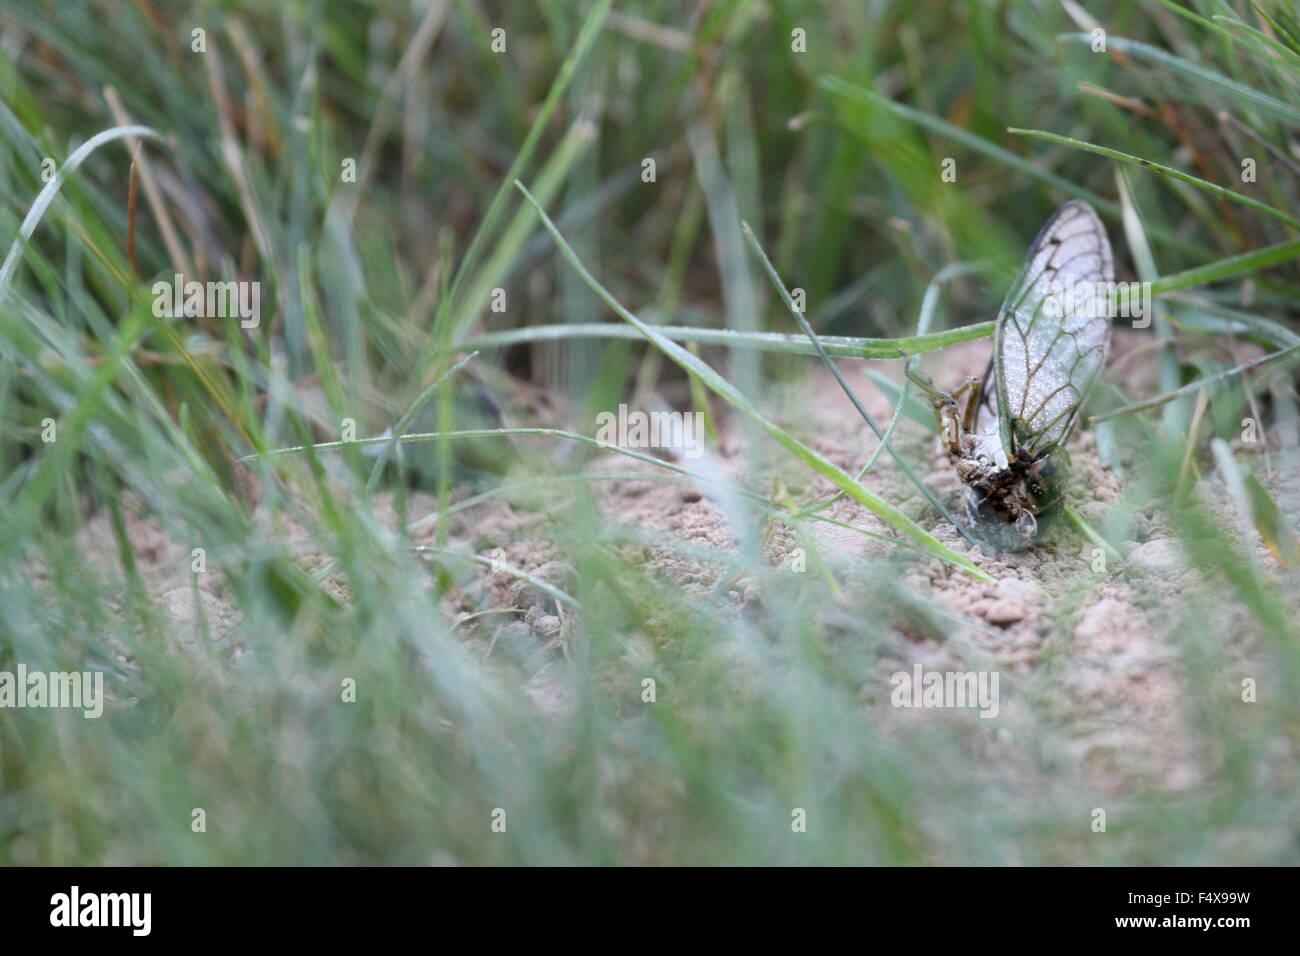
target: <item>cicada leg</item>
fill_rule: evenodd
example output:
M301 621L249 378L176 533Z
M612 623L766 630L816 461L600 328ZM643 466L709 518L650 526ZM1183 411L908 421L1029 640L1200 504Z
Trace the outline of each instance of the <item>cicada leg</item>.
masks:
M929 377L908 367L905 372L911 381L927 394L931 401L935 412L937 425L942 445L952 458L960 457L962 450L961 438L963 434L954 394L947 393L937 388ZM959 391L968 389L969 383L965 383Z
M963 383L949 395L943 409L944 424L946 428L942 437L953 459L963 457L966 452L965 445L965 437L972 434L983 385L983 380L977 377L972 377ZM969 393L964 410L959 411L958 399Z
M965 433L970 433L974 431L975 420L982 395L983 379L976 377L971 377L954 391L952 396L954 401L965 392L970 392L962 418L962 428Z
M944 435L946 431L945 423L942 411L952 400L951 396L936 387L928 376L913 369L909 363L905 368L905 373L909 380L923 392L929 400L935 412L937 428L940 434Z
M948 399L947 395L935 386L929 376L912 368L910 364L905 366L905 374L911 382L923 391L933 400Z

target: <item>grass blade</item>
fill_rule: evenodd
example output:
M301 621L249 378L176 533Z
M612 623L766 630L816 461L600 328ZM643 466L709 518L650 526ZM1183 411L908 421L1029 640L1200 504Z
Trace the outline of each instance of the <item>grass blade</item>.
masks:
M1225 199L1251 208L1280 221L1295 229L1300 230L1300 221L1285 213L1267 204L1165 165L1113 149L1100 146L1070 137L1044 131L1007 127L1010 134L1028 136L1071 147L1144 168L1189 184Z
M1090 422L1094 424L1136 412L1158 407L1168 402L1194 393L1207 385L1233 377L1261 366L1285 359L1290 359L1300 356L1300 343L1288 348L1277 351L1214 375L1199 379L1180 388L1137 403L1132 404L1091 417Z
M1117 217L1121 213L1118 206L1095 193L1065 178L1043 170L1034 164L1012 152L966 130L925 112L895 101L876 92L831 75L823 75L817 80L820 86L832 94L883 107L896 115L983 154L1025 175L1054 187L1071 196L1085 200L1099 210Z
M1111 37L1107 39L1108 47L1160 65L1195 80L1198 84L1214 88L1241 103L1268 113L1300 128L1300 111L1288 104L1216 72L1150 45L1122 37ZM1088 34L1072 33L1061 35L1058 39L1092 44L1092 37Z
M933 351L950 345L991 336L996 323L988 321L941 332L898 338L866 338L820 335L819 340L828 355L841 357L867 359L898 359ZM653 326L662 336L675 342L693 343L799 354L819 354L813 344L803 335L769 332L744 332L727 329L681 326ZM620 323L578 323L529 326L485 334L463 344L464 349L485 349L538 341L554 341L570 338L592 337L634 340L645 338L636 329Z
M480 353L472 352L445 371L426 388L408 408L392 429L392 441L379 452L366 486L366 493L371 493L374 489L388 457L397 447L399 438L415 417L434 396L442 383Z
M100 132L81 145L56 172L53 178L41 189L25 217L0 269L0 302L4 298L15 271L24 245L31 237L44 214L70 175L98 148L115 140L128 137L158 138L158 134L152 129L142 126L118 126Z
M450 307L456 304L461 287L476 265L483 245L501 213L511 184L529 161L551 117L567 90L577 68L597 36L605 16L612 4L612 0L597 0L582 27L572 49L568 53L521 146L505 175L484 216L457 271L446 299Z

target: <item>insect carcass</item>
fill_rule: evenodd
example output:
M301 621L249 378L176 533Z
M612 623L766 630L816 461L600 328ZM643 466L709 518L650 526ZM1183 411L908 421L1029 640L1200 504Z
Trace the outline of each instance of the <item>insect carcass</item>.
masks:
M951 394L939 392L923 377L913 377L934 395L941 440L967 490L965 510L975 530L1003 549L1016 550L1032 544L1044 523L1059 512L1069 474L1069 458L1064 447L1082 403L1105 362L1109 336L1109 299L1115 290L1113 254L1103 225L1091 206L1078 200L1064 203L1045 224L1031 246L1024 265L1004 303L996 323L994 352L984 379L971 379ZM959 409L958 400L965 396L965 408Z

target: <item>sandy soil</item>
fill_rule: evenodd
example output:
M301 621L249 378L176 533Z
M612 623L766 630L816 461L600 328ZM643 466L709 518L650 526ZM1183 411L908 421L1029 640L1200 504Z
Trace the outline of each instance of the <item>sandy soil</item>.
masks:
M1222 755L1199 753L1183 686L1177 628L1184 605L1198 583L1156 509L1139 517L1133 539L1123 543L1124 562L1099 567L1095 546L1062 522L1046 533L1040 545L1015 554L987 554L972 548L923 499L884 455L865 483L997 580L989 585L935 559L916 562L903 583L964 622L947 641L905 640L899 654L879 660L880 680L863 687L863 701L880 721L912 719L912 714L888 707L888 674L920 662L928 670L964 670L987 666L1014 680L1021 695L1033 698L1032 714L1012 693L1003 713L1004 740L1015 739L1017 723L1050 713L1058 730L1050 757L1077 766L1100 791L1127 791L1137 784L1178 791L1197 787L1215 772ZM598 494L604 511L624 525L652 529L699 548L735 552L736 538L719 503L698 490L649 481L601 483ZM806 381L771 403L768 412L841 468L856 474L877 443L831 376L819 368ZM1072 440L1071 502L1087 520L1097 521L1122 492L1120 480L1098 455L1092 433L1081 429ZM661 548L647 548L645 567L683 591L727 587L738 612L757 599L752 585L731 579L729 568ZM929 462L923 478L950 509L956 507L963 489L934 437L913 426L901 427L895 438L910 460ZM812 523L813 534L825 557L843 570L887 554L896 546L832 525ZM1140 360L1150 337L1120 334L1112 347L1111 378L1132 396L1155 392L1154 363ZM1225 635L1225 652L1245 675L1259 673L1259 643L1244 610L1221 605L1212 624ZM510 561L560 585L571 570L511 531L510 520L498 515L497 541ZM930 369L936 382L952 384L983 372L990 345L979 341L950 349ZM842 369L878 423L887 423L892 406L864 375L864 363L845 362ZM834 488L791 461L778 459L782 479L806 501L830 496ZM768 491L770 478L743 475L735 435L724 436L719 476L759 491ZM765 541L766 556L773 567L787 566L800 541L790 529L778 524ZM883 533L889 530L863 506L845 498L825 513L843 522ZM508 607L530 588L499 574L490 583L497 601ZM590 467L627 470L628 460L610 455ZM897 376L898 363L872 363L883 374ZM1222 488L1210 484L1220 510L1229 508ZM1235 690L1238 678L1224 679L1225 697ZM534 619L550 609L534 606L523 612ZM1261 542L1259 560L1277 569Z
M916 664L939 670L997 669L1005 678L1001 721L966 720L984 746L1009 754L1019 724L1049 712L1056 730L1043 758L1079 766L1098 789L1120 791L1138 784L1176 791L1196 787L1215 772L1222 755L1198 752L1181 682L1176 613L1197 583L1157 513L1141 516L1134 539L1124 543L1125 562L1098 570L1093 545L1071 528L1057 527L1036 547L1015 554L989 555L973 549L923 499L884 455L864 482L996 579L989 585L933 558L913 562L903 583L959 622L943 643L900 627L899 647L879 660L879 680L863 685L862 702L883 725L915 718L915 713L888 707L888 675ZM444 600L444 610L484 659L504 648L523 649L530 675L524 689L543 714L560 722L568 715L570 694L555 667L574 631L572 614L536 587L507 573L481 567L471 572L463 589ZM188 572L188 548L172 541L146 517L129 520L141 571L158 606L190 640L196 639L200 609L213 638L238 645L240 621L218 570L200 576L197 593ZM734 552L737 543L718 503L694 488L648 481L624 480L596 483L601 508L620 523L664 533L705 551ZM545 503L498 498L453 521L454 545L508 563L564 589L573 585L574 571L545 540ZM818 367L807 381L776 396L768 412L842 468L855 474L877 443L832 378ZM647 570L687 592L726 585L738 613L758 598L744 580L732 582L725 566L647 545L642 555ZM1070 500L1087 519L1097 519L1121 493L1121 482L1098 455L1092 434L1085 429L1073 438ZM949 507L955 507L962 489L935 438L914 425L901 426L895 439L910 460L929 463L923 478ZM895 545L830 525L812 523L817 547L832 565L844 570L891 553ZM1258 642L1244 614L1229 606L1211 611L1243 673L1257 673ZM983 371L989 345L980 341L950 349L928 367L936 382L950 385ZM1109 365L1129 395L1153 390L1151 363L1125 359L1146 337L1119 335ZM801 500L829 496L834 489L786 457L774 454L781 476ZM766 492L771 475L743 476L736 435L728 435L715 465L726 479ZM887 422L891 405L866 379L863 363L844 362L844 373L878 421ZM82 546L107 564L116 560L109 520L101 515L84 528ZM788 565L799 539L787 526L775 525L763 545L772 567ZM310 571L327 561L301 530L280 520L280 535ZM846 498L825 513L841 521L881 533L888 531L867 509ZM593 469L638 470L638 464L613 454L591 463ZM432 498L416 494L409 502L412 517L434 510ZM881 374L898 376L898 363L876 363ZM346 601L347 586L335 580L330 587ZM1261 544L1260 559L1267 567L1273 560ZM390 501L380 499L380 512L392 513Z

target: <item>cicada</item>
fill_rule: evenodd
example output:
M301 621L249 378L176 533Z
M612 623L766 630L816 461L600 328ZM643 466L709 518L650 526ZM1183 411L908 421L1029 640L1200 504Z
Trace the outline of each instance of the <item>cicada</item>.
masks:
M1061 509L1070 470L1066 444L1082 404L1105 363L1109 338L1108 295L1115 289L1113 255L1104 226L1090 204L1075 200L1063 204L1041 228L1001 309L996 323L993 354L984 378L972 378L950 393L938 391L926 377L908 372L933 398L942 442L966 490L965 513L975 533L1006 550L1018 550L1034 543L1042 529Z

